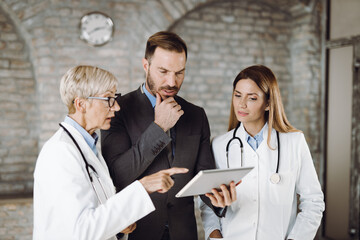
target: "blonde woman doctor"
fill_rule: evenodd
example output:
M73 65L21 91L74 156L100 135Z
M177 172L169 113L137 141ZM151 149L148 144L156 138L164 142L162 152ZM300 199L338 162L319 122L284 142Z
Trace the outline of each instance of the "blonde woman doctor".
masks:
M62 100L68 108L69 113L61 124L59 129L44 145L38 157L34 174L34 219L33 240L72 240L91 240L116 239L115 235L119 232L130 233L136 228L134 222L155 210L149 194L156 191L163 193L169 190L175 182L170 178L172 174L188 172L185 168L174 168L161 171L134 182L120 192L116 193L106 164L96 144L98 137L94 130L109 128L111 119L120 108L116 100L117 80L112 74L100 68L89 66L78 66L70 69L63 77L60 86L60 92Z
M250 166L255 167L242 181L236 188L237 199L227 210L225 218L218 219L205 204L201 203L202 218L206 235L211 239L221 238L229 240L281 240L285 239L306 240L313 239L321 222L324 206L323 195L306 140L302 132L294 128L288 121L285 115L276 78L270 69L261 65L256 65L247 68L240 72L233 82L233 92L229 128L229 132L217 137L213 141L212 146L217 168L230 168ZM299 195L299 212L297 212L297 195Z

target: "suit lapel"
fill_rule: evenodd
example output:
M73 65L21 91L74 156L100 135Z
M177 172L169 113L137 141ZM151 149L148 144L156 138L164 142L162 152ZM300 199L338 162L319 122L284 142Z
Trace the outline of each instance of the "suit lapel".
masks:
M171 166L186 166L186 163L193 163L197 161L191 158L197 158L197 156L192 156L197 154L200 141L200 135L195 135L191 133L191 117L188 117L190 113L185 111L183 116L181 116L179 120L175 126L176 137L175 146L175 155ZM185 107L186 103L182 101L177 97L174 98L180 105Z

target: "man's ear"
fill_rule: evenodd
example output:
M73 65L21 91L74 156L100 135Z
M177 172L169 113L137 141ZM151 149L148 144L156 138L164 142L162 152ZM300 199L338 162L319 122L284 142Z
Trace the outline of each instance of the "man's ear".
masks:
M78 97L76 99L75 97L74 104L75 108L77 112L84 113L86 112L86 103L85 99L82 99Z
M146 74L147 74L148 70L150 66L150 64L148 60L144 58L143 57L142 62L143 68Z

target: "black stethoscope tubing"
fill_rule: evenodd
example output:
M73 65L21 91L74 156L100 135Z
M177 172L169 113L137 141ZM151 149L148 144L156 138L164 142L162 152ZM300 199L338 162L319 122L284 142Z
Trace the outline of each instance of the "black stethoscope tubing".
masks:
M85 167L90 180L91 185L94 190L100 204L103 204L106 199L108 199L108 195L107 195L103 185L100 178L99 177L97 172L94 167L90 164L89 164L84 155L80 147L77 142L69 131L60 123L59 124L69 136L72 140L79 151L82 157L85 164ZM103 193L103 195L100 194L100 188L98 191L94 180L93 176L92 178L89 168L90 170L91 168L92 172L97 179L97 181L101 190Z
M228 154L230 145L232 141L237 140L240 144L241 156L243 152L243 144L240 138L238 137L236 137L236 133L240 126L240 122L235 129L233 133L233 137L229 140L226 146L226 150L227 166L229 169L229 161ZM279 175L278 171L279 173L280 154L280 146L279 133L280 132L276 131L277 139L278 152L277 157L277 165L275 174ZM242 165L242 160L244 159L241 159L241 167Z
M78 149L82 157L85 164L86 170L88 175L91 182L93 183L93 179L90 173L89 168L97 174L97 172L93 166L87 162L87 161L82 151L77 142L69 131L60 123L59 122L60 127L62 127L66 133L67 133L74 143Z

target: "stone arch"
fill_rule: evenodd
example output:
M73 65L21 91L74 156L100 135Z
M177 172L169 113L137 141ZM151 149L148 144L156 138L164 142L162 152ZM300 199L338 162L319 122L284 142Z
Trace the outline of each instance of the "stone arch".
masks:
M10 196L14 195L19 196L30 195L32 191L33 174L34 166L38 151L37 121L38 111L36 101L36 84L31 57L31 47L28 43L28 39L24 35L24 31L20 26L14 14L3 4L0 7L0 80L0 141L0 196Z

